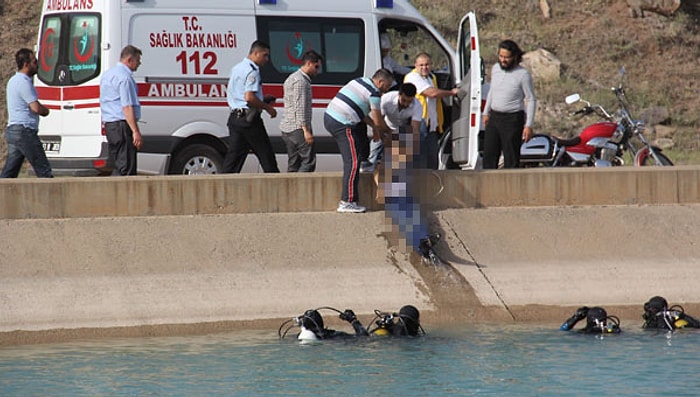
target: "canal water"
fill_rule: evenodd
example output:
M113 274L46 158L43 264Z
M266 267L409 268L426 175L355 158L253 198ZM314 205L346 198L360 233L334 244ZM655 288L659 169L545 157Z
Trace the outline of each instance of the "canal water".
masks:
M538 396L605 395L628 396L655 395L700 395L700 332L688 330L672 334L642 331L637 324L623 327L623 334L602 337L559 331L557 324L531 326L494 324L436 329L426 328L426 337L411 339L369 338L326 342L314 345L299 345L292 336L279 340L276 330L241 331L203 336L113 339L69 343L6 347L0 348L0 396L380 396Z

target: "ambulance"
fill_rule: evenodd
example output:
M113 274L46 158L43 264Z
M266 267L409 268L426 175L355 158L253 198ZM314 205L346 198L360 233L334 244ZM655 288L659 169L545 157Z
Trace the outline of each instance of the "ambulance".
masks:
M39 135L55 175L93 176L109 172L107 143L100 115L99 84L102 73L119 62L121 49L129 43L143 50L142 64L134 74L142 107L140 126L144 143L138 154L138 173L147 175L178 174L214 174L220 172L228 144L226 88L231 68L247 56L252 42L258 38L271 46L270 62L261 69L264 93L275 96L278 115L274 119L265 114L264 120L282 171L286 169L287 158L279 127L283 109L283 83L287 76L299 68L301 55L307 50L314 49L324 56L321 72L313 81L313 127L317 156L317 170L342 170L342 164L336 143L323 127L323 111L341 87L354 78L371 75L381 67L380 34L386 33L393 44L391 55L403 65L412 67L415 55L422 51L432 55L434 70L441 88L462 87L464 95L450 99L448 125L452 141L442 149L451 153L452 160L464 169L476 166L481 96L482 71L475 16L470 11L461 21L456 51L407 0L105 0L44 0L37 47L39 65L36 84L40 101L52 111L41 120ZM251 153L243 170L249 172L259 171L257 159Z

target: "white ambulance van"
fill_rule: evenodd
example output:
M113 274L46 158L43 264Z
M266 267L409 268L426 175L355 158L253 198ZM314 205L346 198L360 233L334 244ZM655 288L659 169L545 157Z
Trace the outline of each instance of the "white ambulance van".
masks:
M314 49L325 57L321 73L313 81L313 127L318 157L318 170L341 170L342 166L336 143L323 127L323 111L340 88L353 78L371 75L381 67L380 34L387 33L393 44L392 56L406 66L412 67L415 55L422 50L431 54L440 87L464 86L465 98L450 103L453 144L452 155L456 163L472 169L476 161L476 138L480 115L480 85L482 76L475 17L471 12L463 18L456 52L407 0L198 0L44 0L37 50L39 65L36 86L41 101L52 112L40 122L40 136L55 175L97 175L109 170L106 139L101 124L99 100L100 75L119 61L120 50L129 43L143 50L142 65L134 74L142 107L141 129L144 142L138 156L139 174L206 174L220 172L228 143L226 87L231 68L247 56L251 43L257 39L271 44L270 62L261 70L265 93L277 97L278 118L264 117L282 171L286 170L286 151L278 125L282 115L283 81L298 68L303 51ZM259 168L256 157L250 154L243 170L255 172Z

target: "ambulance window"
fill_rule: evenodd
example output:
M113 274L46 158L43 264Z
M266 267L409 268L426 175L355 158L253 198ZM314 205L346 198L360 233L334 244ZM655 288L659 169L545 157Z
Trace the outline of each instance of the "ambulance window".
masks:
M61 19L56 16L51 16L44 19L42 27L39 45L39 54L37 54L39 64L38 73L38 77L41 81L51 84L54 77L60 50L59 40L61 29Z
M49 85L77 85L94 78L99 74L100 64L100 16L96 14L64 13L66 14L53 14L45 18L42 24L38 58L39 64L38 76L40 80Z
M453 82L453 74L451 57L448 49L444 48L426 28L413 22L395 19L385 19L380 22L380 31L387 34L392 46L390 55L402 65L411 68L414 66L416 55L422 52L430 54L432 63L432 71L436 74L439 86L446 89L452 88Z
M365 62L364 37L364 24L361 19L339 18L326 18L258 17L258 37L270 44L271 50L270 62L263 67L261 71L263 79L266 83L282 83L289 74L297 70L301 65L301 57L306 50L314 50L320 53L324 58L321 73L314 79L314 83L342 85L356 77L364 75L363 66Z
M349 51L352 49L358 49L362 47L360 41L361 35L355 32L335 28L324 32L325 44L325 52L326 68L329 73L337 72L342 73L350 73L358 71L360 55L357 51Z
M100 52L99 37L99 18L94 15L79 15L71 19L70 28L70 39L68 57L68 66L71 76L71 80L75 85L88 80L98 74L99 56Z

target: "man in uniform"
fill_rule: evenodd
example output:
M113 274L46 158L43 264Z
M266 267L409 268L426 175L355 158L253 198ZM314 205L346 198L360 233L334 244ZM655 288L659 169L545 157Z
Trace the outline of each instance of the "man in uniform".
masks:
M270 46L262 41L256 40L251 46L248 56L232 68L227 90L227 100L231 111L227 123L229 130L229 148L223 163L223 173L240 173L248 154L251 149L257 157L264 172L269 173L278 173L279 171L273 148L261 117L262 110L266 111L273 119L278 114L272 104L274 97L263 97L260 68L269 61Z
M141 64L142 51L135 46L127 45L122 50L119 63L104 73L100 81L100 104L102 119L107 137L109 152L109 163L113 165L112 175L137 175L137 150L142 146L142 138L138 124L141 114L141 109L136 85L133 74Z

